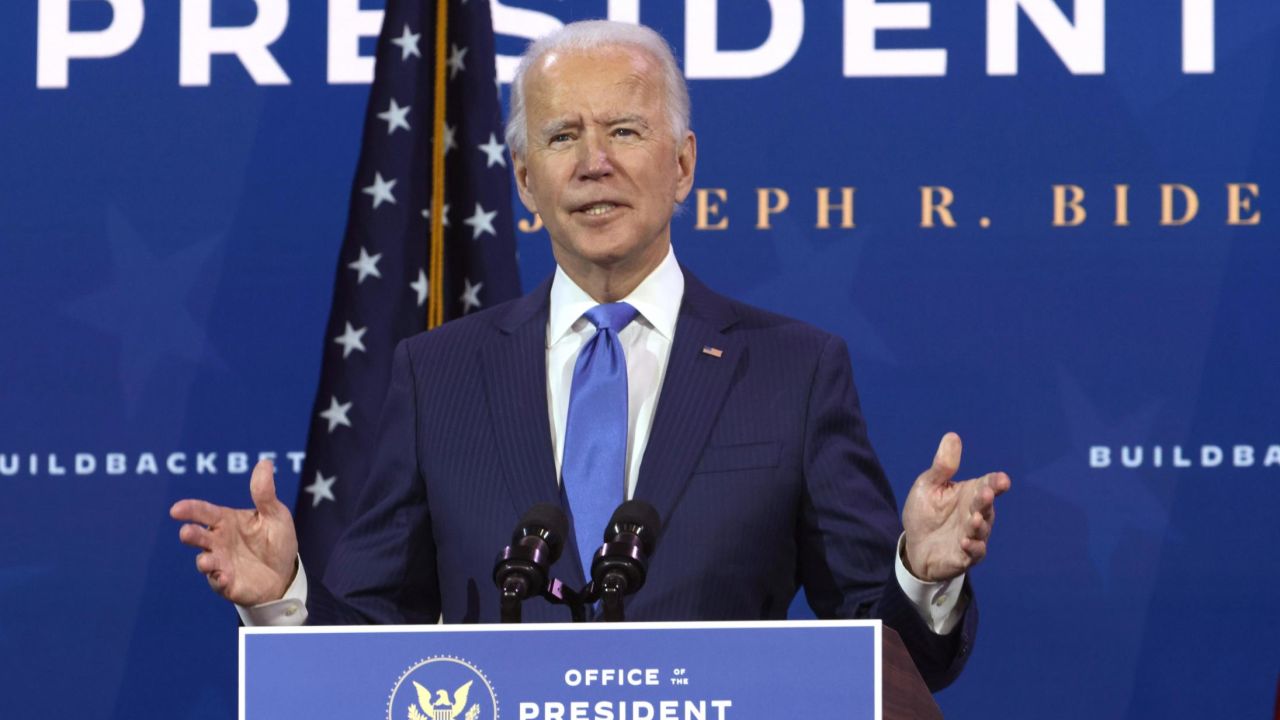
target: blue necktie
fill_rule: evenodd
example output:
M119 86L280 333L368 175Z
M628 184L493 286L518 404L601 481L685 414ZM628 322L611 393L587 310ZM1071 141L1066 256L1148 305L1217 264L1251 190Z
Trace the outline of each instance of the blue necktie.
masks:
M562 466L562 482L572 518L584 575L589 581L592 558L600 543L607 523L613 511L625 498L626 456L628 424L628 390L626 362L618 335L637 315L635 308L625 303L600 304L583 314L596 328L596 332L579 351L572 381Z

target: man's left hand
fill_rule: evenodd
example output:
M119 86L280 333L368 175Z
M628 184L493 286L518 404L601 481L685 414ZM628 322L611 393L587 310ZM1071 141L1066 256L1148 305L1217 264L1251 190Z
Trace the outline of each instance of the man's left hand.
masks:
M928 582L942 582L959 576L985 557L994 519L994 498L1011 488L1011 480L1005 473L997 472L959 482L951 481L959 466L962 448L960 437L954 433L947 433L942 439L931 467L918 477L908 495L902 512L906 539L904 562L915 577Z

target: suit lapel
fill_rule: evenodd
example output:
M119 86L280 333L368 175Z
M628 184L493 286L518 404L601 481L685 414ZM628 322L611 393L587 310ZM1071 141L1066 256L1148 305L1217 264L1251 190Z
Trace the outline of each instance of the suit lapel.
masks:
M740 337L725 332L736 322L736 313L726 299L715 294L685 272L685 290L668 365L634 496L653 505L664 522L670 517L702 454L746 347ZM550 439L546 384L546 339L550 278L537 289L513 303L510 310L495 321L500 332L481 352L488 404L498 452L506 468L505 477L514 513L519 515L538 502L561 503ZM570 562L564 569L575 575L578 563Z
M519 516L537 502L559 503L559 493L550 441L551 435L547 407L545 343L550 282L550 278L534 291L514 302L508 312L496 320L500 334L482 349L482 359L488 404L491 414L497 450L506 468L505 477L514 511Z
M665 524L692 475L717 418L737 367L746 349L740 337L724 333L736 320L736 313L726 299L713 293L686 272L684 294L671 353L634 496L653 505Z

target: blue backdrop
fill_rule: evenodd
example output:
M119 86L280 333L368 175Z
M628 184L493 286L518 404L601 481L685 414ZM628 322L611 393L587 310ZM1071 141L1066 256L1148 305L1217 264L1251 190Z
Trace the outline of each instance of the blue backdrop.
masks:
M713 288L842 334L849 342L872 438L901 498L947 429L966 440L962 471L1008 470L1015 489L1002 500L990 559L972 574L984 609L980 639L964 677L938 698L948 717L1133 718L1268 717L1276 698L1280 626L1274 619L1280 527L1280 252L1269 195L1280 179L1280 5L1266 0L1155 2L996 0L981 3L761 0L663 2L508 0L493 4L500 56L555 21L608 15L641 20L665 33L689 74L700 154L696 192L674 224L676 254ZM0 6L0 150L5 176L0 213L0 677L5 717L227 717L235 712L235 610L209 592L166 509L181 496L245 505L248 469L261 452L277 455L282 496L295 496L368 88L379 2L256 0L41 0ZM529 288L553 268L544 233L518 235L524 285Z

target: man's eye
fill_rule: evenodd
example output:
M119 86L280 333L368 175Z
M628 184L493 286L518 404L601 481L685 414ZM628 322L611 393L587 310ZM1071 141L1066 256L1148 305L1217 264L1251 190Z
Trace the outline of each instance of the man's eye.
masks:
M567 133L559 133L554 135L550 139L550 143L554 144L562 142L567 142L571 140L572 136Z
M637 133L634 129L625 127L614 128L613 132L614 136L621 137L627 137L636 136Z

